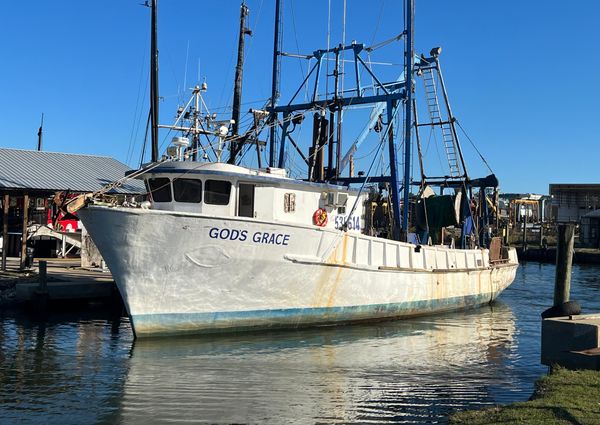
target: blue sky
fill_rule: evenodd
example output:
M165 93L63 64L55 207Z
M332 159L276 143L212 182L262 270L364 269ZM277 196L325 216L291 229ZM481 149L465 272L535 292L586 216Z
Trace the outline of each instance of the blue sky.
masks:
M441 60L453 111L500 179L502 191L547 193L549 183L570 182L599 182L594 173L600 152L596 101L600 96L597 24L600 20L600 3L592 0L568 2L554 0L456 1L416 0L416 51L428 53L432 46L443 46ZM0 74L0 123L2 146L34 150L41 112L45 113L44 144L45 150L108 155L137 166L147 112L147 95L149 10L140 5L143 0L109 0L102 2L67 0L52 2L34 0L29 2L3 2L0 6L0 51L4 52ZM205 99L213 110L226 112L231 103L238 25L239 1L159 0L159 24L161 123L171 123L178 103L188 98L183 89L205 79L210 87ZM285 0L284 51L306 53L327 46L328 26L332 46L342 41L342 0ZM247 57L244 82L244 109L261 106L270 96L274 0L247 0L253 37L247 41ZM356 40L368 45L394 36L403 31L402 2L389 0L347 0L346 41ZM283 59L282 100L296 88L307 65L295 59ZM402 44L395 44L382 49L371 59L401 64ZM487 173L466 139L461 139L473 177ZM374 67L389 80L401 70L398 65ZM306 122L298 136L306 144L311 131ZM349 117L348 144L355 129ZM369 165L363 160L356 168L365 169Z

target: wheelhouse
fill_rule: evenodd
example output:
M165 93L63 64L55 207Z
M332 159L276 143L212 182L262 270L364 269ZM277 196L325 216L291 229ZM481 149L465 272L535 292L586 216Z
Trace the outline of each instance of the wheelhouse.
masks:
M365 196L354 190L341 186L300 181L288 178L283 169L270 169L262 171L220 163L171 162L163 164L144 175L145 182L152 208L158 210L173 211L223 217L242 217L264 221L287 222L291 224L312 225L328 228L342 228L345 224L349 231L360 232L364 227L364 212L363 208Z

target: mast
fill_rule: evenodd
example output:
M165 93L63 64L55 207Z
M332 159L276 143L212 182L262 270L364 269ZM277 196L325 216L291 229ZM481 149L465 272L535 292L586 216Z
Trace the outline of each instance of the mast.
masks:
M158 117L159 113L158 108L158 59L157 36L157 0L151 0L151 43L150 66L150 100L151 136L152 151L151 152L151 161L155 163L158 159Z
M413 74L414 42L413 38L414 0L406 0L406 21L405 28L406 34L405 41L406 45L405 54L405 85L406 89L405 110L405 132L404 143L405 147L404 180L404 184L402 224L402 229L405 241L408 241L409 211L410 178L411 142L411 132L413 116L412 112L413 102Z
M239 126L243 76L244 55L245 35L251 35L251 31L247 27L246 23L249 13L249 9L242 0L240 15L240 27L238 45L238 53L235 77L234 86L234 91L232 111L232 135L233 139L230 143L230 155L227 163L235 164L236 158L241 149L243 142L239 137Z
M336 51L335 61L336 60L335 72L335 93L336 113L337 123L336 132L335 159L332 159L332 170L329 171L332 178L337 178L340 174L341 146L342 138L342 107L338 106L338 101L341 95L340 90L340 74L344 79L343 72L343 61L341 62L342 72L340 72L340 52L343 52L342 47L342 43L339 46L340 49ZM329 141L333 144L333 136ZM333 118L331 121L331 125L333 128Z
M276 0L275 15L274 42L272 83L271 108L275 108L279 97L280 73L280 58L282 42L282 28L283 24L282 17L282 6L283 0ZM276 126L278 121L277 117L277 113L271 110L271 114L269 122L270 128L270 135L269 164L270 168L275 166L276 140Z

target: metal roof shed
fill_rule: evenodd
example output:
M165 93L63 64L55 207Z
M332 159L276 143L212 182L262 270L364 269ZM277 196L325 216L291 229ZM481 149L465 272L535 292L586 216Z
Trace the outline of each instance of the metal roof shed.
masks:
M0 191L52 191L69 190L73 192L92 192L100 189L107 184L122 178L130 167L110 157L51 152L0 148ZM143 183L137 180L130 180L124 185L110 193L133 194L139 194L145 191Z
M4 148L0 148L0 192L3 196L3 224L2 269L5 269L8 239L8 213L11 206L11 199L19 198L22 209L21 266L24 267L25 255L25 246L29 208L29 196L33 195L39 198L50 197L55 191L69 191L73 193L95 192L108 184L124 177L126 172L130 170L128 166L110 157ZM128 195L143 194L145 190L143 182L138 180L130 180L118 188L112 190L108 193Z

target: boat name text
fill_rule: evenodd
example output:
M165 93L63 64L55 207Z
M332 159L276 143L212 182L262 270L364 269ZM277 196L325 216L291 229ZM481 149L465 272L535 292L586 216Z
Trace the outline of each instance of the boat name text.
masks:
M289 234L278 233L260 232L260 231L253 233L249 239L248 230L227 229L211 228L209 231L209 238L218 239L244 242L242 241L250 240L255 243L262 244L284 245L288 245L290 237Z

